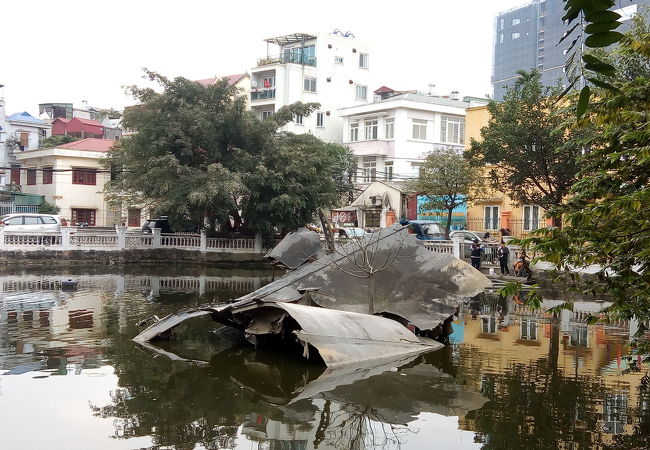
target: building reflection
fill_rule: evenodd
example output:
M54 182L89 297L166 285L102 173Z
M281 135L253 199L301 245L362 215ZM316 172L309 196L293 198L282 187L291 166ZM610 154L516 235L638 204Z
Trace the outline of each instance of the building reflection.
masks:
M621 321L613 325L584 325L585 317L601 309L606 304L594 302L575 302L573 311L562 311L557 319L543 311L562 302L545 300L540 311L526 309L521 298L504 299L495 295L485 294L470 301L453 326L464 331L455 338L463 379L491 400L484 407L461 418L461 428L475 432L486 448L517 448L528 445L536 447L545 442L549 448L589 448L602 445L607 446L623 442L642 442L646 448L650 424L648 394L643 378L645 371L629 371L631 359L627 330L634 332L635 324Z

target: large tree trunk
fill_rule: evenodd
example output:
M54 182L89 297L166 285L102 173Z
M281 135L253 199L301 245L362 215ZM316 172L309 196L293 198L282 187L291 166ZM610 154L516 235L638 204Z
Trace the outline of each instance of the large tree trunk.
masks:
M451 225L453 210L454 209L449 209L448 212L447 222L445 228L445 239L449 241L449 237Z

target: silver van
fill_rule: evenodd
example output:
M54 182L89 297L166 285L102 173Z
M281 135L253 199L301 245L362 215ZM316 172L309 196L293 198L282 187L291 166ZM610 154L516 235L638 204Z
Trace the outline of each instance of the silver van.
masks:
M5 231L45 232L59 232L61 225L60 215L29 213L14 213L0 216L0 226L4 226Z

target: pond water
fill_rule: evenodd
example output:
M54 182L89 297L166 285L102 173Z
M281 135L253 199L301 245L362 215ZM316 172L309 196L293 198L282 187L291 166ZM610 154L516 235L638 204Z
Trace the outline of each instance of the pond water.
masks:
M244 345L225 351L211 330L216 324L203 317L177 331L184 338L163 346L164 351L203 363L174 360L136 345L130 339L139 332L137 322L153 314L162 316L184 306L239 297L282 275L272 271L197 269L183 273L132 269L127 273L79 273L31 272L0 275L0 447L4 449L127 449L139 448L218 449L353 449L376 448L426 449L605 448L648 448L650 432L650 400L640 372L627 373L628 331L635 324L581 325L580 318L602 305L585 301L557 319L525 310L516 299L501 299L489 293L468 301L453 326L452 345L429 354L403 360L366 374L328 374L323 368L306 365L287 355L257 351ZM76 291L61 290L60 281L70 278L80 282Z

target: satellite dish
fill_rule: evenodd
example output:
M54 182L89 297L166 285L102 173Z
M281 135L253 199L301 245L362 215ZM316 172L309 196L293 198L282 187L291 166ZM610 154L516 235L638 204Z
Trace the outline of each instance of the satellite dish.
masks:
M251 80L251 87L256 88L258 84L257 80Z

